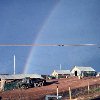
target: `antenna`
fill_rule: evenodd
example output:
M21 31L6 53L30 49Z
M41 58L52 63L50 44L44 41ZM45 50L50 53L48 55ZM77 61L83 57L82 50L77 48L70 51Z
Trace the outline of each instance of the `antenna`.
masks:
M15 74L15 66L16 68L15 63L15 54L14 57L14 76Z
M60 71L61 69L61 63L60 65Z

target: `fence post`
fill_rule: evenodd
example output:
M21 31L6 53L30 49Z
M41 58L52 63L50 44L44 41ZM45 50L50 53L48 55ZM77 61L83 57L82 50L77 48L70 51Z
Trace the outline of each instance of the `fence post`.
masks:
M48 100L48 96L46 94L45 100Z
M89 81L88 83L88 95L89 93L90 89L89 85Z
M58 98L58 85L57 87L57 100Z
M69 94L70 100L72 99L71 96L71 90L69 86Z

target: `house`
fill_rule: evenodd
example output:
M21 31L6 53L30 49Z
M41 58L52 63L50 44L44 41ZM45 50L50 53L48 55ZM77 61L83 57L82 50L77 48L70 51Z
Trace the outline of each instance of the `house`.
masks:
M65 78L69 76L70 76L70 70L54 70L52 74L52 76L56 77L57 78Z
M71 70L71 74L75 76L96 76L96 72L92 67L88 67L78 66L74 66Z

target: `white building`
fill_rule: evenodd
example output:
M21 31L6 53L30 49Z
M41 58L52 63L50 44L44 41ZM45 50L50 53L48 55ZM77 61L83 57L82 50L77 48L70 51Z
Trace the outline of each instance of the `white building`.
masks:
M57 78L65 78L69 76L70 76L70 70L54 70L52 74L52 76L56 77Z
M96 76L99 77L100 76L100 72L98 72Z
M71 74L75 76L95 76L96 75L96 71L91 67L87 67L79 66L74 66L71 70Z

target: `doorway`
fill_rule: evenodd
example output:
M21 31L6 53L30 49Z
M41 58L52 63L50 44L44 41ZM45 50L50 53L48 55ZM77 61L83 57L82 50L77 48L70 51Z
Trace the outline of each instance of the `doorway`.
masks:
M75 76L77 76L77 71L75 71Z

